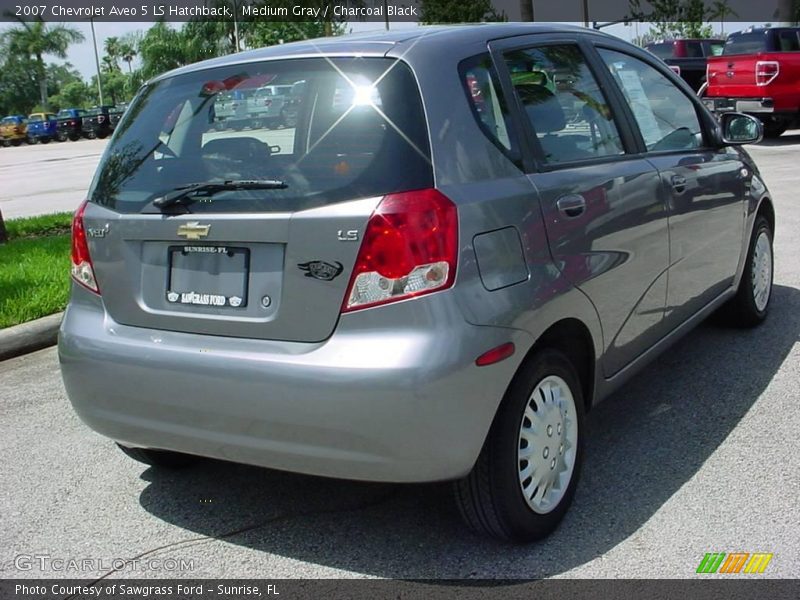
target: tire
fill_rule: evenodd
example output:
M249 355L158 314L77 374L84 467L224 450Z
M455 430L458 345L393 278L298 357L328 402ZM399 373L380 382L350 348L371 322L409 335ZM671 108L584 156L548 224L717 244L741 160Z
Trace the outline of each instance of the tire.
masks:
M196 456L169 451L152 449L127 447L120 444L116 445L129 457L139 462L152 466L173 469L178 469L190 466L200 460Z
M769 119L767 120L762 120L764 133L764 137L772 139L780 137L788 128L788 122L783 119Z
M736 295L721 308L720 315L724 323L738 327L754 327L762 323L768 316L774 273L773 233L767 219L762 215L758 215L755 220L745 265Z
M26 139L28 145L36 145L39 141L39 139L37 138L32 137L28 137L27 140Z
M476 532L503 540L523 543L543 539L558 526L572 501L579 476L583 452L584 400L578 375L567 357L556 350L542 350L528 360L513 380L501 404L478 459L469 475L454 483L454 493L459 510L467 525ZM552 477L554 466L559 467L561 480L558 488L550 482L541 490L534 477L524 475L531 467L533 475L544 470L545 475ZM549 394L542 399L542 390L562 393L557 404ZM540 434L533 433L530 415L535 416ZM528 490L531 500L526 499L522 489Z

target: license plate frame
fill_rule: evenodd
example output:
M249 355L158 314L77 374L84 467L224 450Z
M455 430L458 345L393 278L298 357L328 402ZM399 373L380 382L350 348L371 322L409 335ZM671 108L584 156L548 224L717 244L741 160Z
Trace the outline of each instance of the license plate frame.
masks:
M247 307L250 266L250 248L236 246L181 244L167 247L167 278L165 296L167 303L171 306L206 308L242 309Z

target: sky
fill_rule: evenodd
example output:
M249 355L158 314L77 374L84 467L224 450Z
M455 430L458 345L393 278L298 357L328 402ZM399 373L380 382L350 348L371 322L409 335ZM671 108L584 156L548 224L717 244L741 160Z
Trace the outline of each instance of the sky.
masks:
M93 50L91 29L89 23L80 22L70 24L84 33L85 42L74 45L69 48L67 61L80 71L83 76L87 80L96 73L95 60ZM104 40L109 37L120 37L128 33L139 30L144 31L151 26L153 22L141 23L117 22L96 22L95 27L98 48L102 59ZM629 41L634 37L645 32L647 27L639 23L626 26L621 23L604 29L603 31ZM385 29L383 23L367 23L358 22L346 24L346 31L362 32ZM726 24L726 31L732 31L742 29L754 23L746 23L739 22ZM416 23L400 22L394 22L389 26L393 29L417 26ZM0 31L13 25L9 23L0 23ZM49 56L48 62L65 62ZM720 30L720 23L714 23L715 32ZM138 66L134 60L133 67ZM172 25L180 26L180 22Z

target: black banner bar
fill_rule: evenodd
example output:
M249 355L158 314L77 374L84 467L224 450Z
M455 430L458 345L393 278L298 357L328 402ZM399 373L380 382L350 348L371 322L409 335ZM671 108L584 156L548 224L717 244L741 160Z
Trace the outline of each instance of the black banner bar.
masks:
M157 21L182 22L196 19L230 21L235 20L363 22L417 22L422 19L425 0L0 0L0 21L32 21L40 19L51 22L74 22L92 19L99 22L153 22ZM649 22L658 17L648 0L575 0L569 1L531 0L534 21L593 23L626 22ZM702 0L702 11L698 12L700 6L691 0L676 0L676 20L691 20L722 21L726 23L747 22L786 24L800 20L800 4L794 0L764 0L760 2L749 0ZM492 11L487 12L487 19L501 18L510 21L518 21L522 18L520 0L491 0ZM443 0L426 0L432 4Z
M211 599L248 600L255 598L275 598L279 600L333 599L372 600L383 598L398 600L434 600L448 598L468 600L668 600L796 600L800 595L800 580L755 579L750 576L733 575L725 579L706 579L700 574L696 580L551 580L529 581L507 580L435 580L417 581L395 580L267 580L160 580L106 579L98 581L86 580L0 580L0 598L20 600L88 600L92 599L203 600Z

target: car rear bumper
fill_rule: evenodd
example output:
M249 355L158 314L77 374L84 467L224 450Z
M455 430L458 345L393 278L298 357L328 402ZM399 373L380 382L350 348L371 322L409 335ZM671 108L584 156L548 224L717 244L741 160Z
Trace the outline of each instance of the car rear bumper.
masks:
M710 97L702 99L704 103L712 112L719 113L735 111L735 112L754 113L775 113L775 104L773 98L732 98Z
M130 327L114 323L101 308L73 301L66 313L59 337L59 354L66 391L78 415L93 429L125 445L165 449L308 474L374 481L415 482L453 479L465 475L475 462L502 396L522 357L522 353L489 367L475 367L474 360L486 350L512 340L520 350L531 345L526 333L513 329L471 326L462 320L451 295L435 294L428 297L343 316L331 339L313 344L216 337ZM391 312L388 322L408 324L402 328L375 327L377 316L386 317Z

